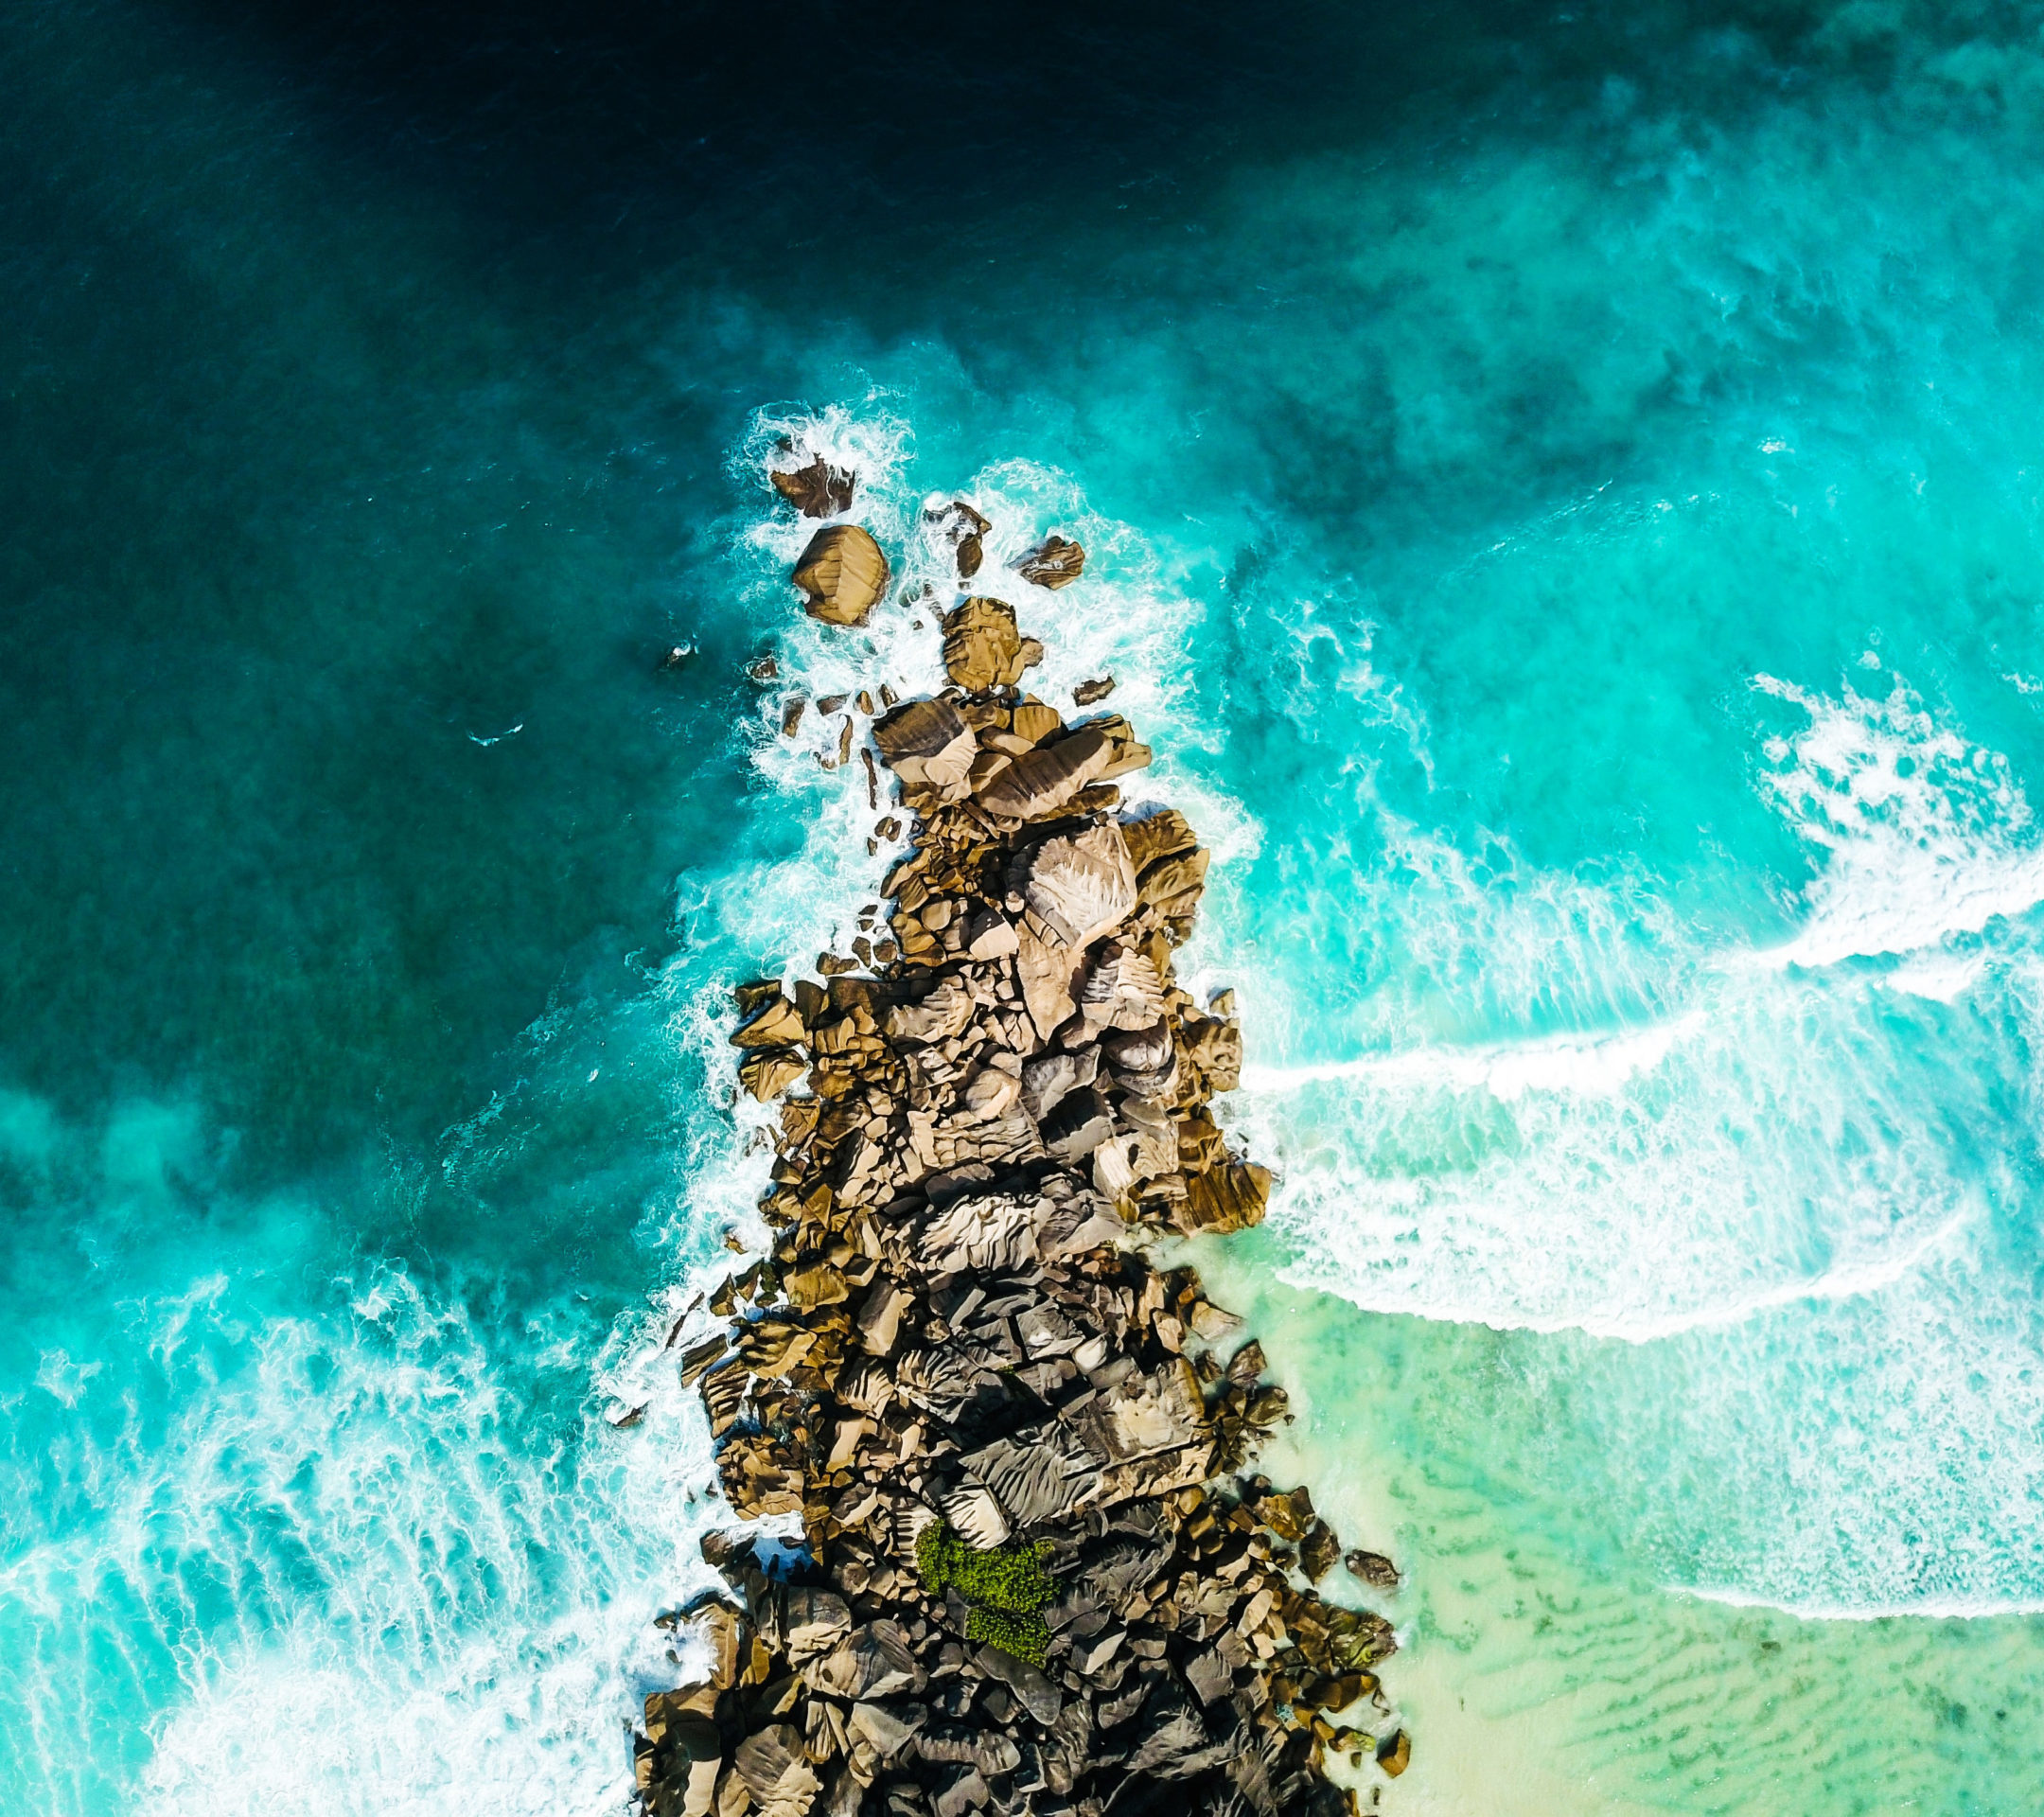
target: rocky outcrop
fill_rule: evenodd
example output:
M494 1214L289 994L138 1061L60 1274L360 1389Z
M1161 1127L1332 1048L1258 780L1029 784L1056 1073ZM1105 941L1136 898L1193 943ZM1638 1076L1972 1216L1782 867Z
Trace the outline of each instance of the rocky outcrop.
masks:
M1359 1807L1322 1772L1332 1754L1402 1773L1411 1741L1387 1723L1375 1668L1395 1647L1387 1622L1315 1594L1342 1547L1303 1487L1282 1491L1249 1468L1262 1437L1291 1416L1260 1348L1185 1269L1156 1264L1152 1236L1237 1231L1262 1218L1272 1175L1229 1148L1211 1103L1240 1079L1241 1037L1230 993L1199 1002L1175 980L1172 954L1192 926L1207 858L1182 815L1125 811L1114 782L1150 758L1117 714L1071 723L1018 686L1040 653L1001 601L969 598L943 618L948 691L895 704L872 722L872 750L914 820L911 849L886 877L889 941L869 913L855 960L824 959L825 979L742 986L733 1035L747 1090L781 1103L771 1191L762 1204L774 1249L717 1290L710 1310L733 1323L680 1356L708 1410L725 1493L738 1517L800 1516L799 1551L720 1532L704 1544L730 1588L676 1616L709 1663L700 1681L649 1697L636 1752L640 1798L650 1817L965 1817L966 1812L1337 1814ZM1349 1571L1377 1589L1398 1581L1388 1559L1353 1551Z
M793 573L794 583L807 594L806 609L812 617L840 627L862 626L889 582L889 563L872 536L860 525L841 524L826 526L813 537Z

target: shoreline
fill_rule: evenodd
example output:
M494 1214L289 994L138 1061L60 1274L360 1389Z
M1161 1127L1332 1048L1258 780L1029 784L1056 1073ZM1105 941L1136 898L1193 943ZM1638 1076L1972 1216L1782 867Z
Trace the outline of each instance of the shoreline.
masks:
M776 1243L710 1301L734 1326L683 1353L681 1379L703 1394L726 1496L742 1521L801 1515L802 1550L727 1531L703 1544L735 1595L706 1596L672 1619L709 1650L709 1677L647 1698L634 1776L650 1817L1011 1811L1362 1811L1411 1757L1372 1669L1397 1648L1388 1621L1317 1595L1343 1550L1304 1488L1283 1492L1248 1469L1262 1438L1290 1417L1259 1346L1186 1269L1154 1267L1145 1239L1235 1231L1261 1220L1271 1175L1229 1148L1207 1106L1239 1081L1242 1044L1231 992L1200 1005L1175 983L1172 955L1195 920L1208 856L1175 809L1124 810L1116 780L1151 761L1126 718L1101 711L1112 677L1077 687L1072 722L1022 686L1044 653L1005 601L973 591L988 520L962 499L928 515L954 550L960 597L941 617L948 687L928 698L860 694L827 767L852 769L888 837L910 833L848 956L821 955L818 978L738 988L740 1083L781 1109L772 1188L760 1206ZM812 618L856 628L887 591L890 565L864 528L826 521L794 569ZM857 480L819 461L770 479L802 516L841 518ZM1084 573L1084 550L1051 535L1017 566L1022 585L1059 591ZM1346 1566L1379 1592L1399 1582L1388 1559L1352 1551ZM810 703L784 701L782 731L791 735ZM1371 1774L1363 1798L1328 1771Z

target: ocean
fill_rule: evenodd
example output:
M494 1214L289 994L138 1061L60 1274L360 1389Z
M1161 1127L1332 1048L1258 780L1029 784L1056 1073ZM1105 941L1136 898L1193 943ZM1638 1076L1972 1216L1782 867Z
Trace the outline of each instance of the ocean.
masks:
M710 1580L696 1542L719 1519L705 1424L661 1346L702 1285L749 1242L767 1160L731 1093L729 986L848 940L881 878L863 784L814 715L782 739L784 700L937 676L926 609L893 603L860 635L804 621L784 574L803 538L764 480L781 440L843 461L907 589L941 572L925 503L966 496L990 517L989 576L1053 528L1087 545L1080 584L1008 593L1049 650L1044 697L1101 674L1159 755L1141 785L1185 808L1217 853L1189 973L1240 991L1248 1059L1230 1126L1281 1178L1265 1225L1196 1250L1212 1293L1251 1319L1299 1414L1266 1468L1304 1478L1343 1537L1401 1562L1387 1689L1415 1743L1386 1812L2026 1813L2044 1781L2044 8L1957 4L948 9L494 8L23 0L0 8L0 1811L62 1817L623 1812L637 1700L679 1673L655 1617Z

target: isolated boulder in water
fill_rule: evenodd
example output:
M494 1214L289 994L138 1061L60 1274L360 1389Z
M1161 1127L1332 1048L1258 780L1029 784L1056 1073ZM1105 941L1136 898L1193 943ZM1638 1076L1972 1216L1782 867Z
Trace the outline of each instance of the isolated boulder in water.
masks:
M802 516L819 519L838 515L850 507L854 493L855 476L830 466L820 455L807 467L794 471L772 469L768 476L779 496L795 505Z
M809 543L793 573L794 583L809 596L805 607L810 615L823 622L845 627L861 626L889 582L890 571L886 557L870 533L859 525L840 524L820 529Z
M1059 590L1080 577L1084 566L1085 553L1081 543L1053 535L1023 560L1019 570L1023 577L1033 584L1052 590Z
M1379 1589L1396 1590L1401 1580L1395 1562L1383 1555L1358 1548L1347 1553L1344 1562L1348 1570L1365 1583Z
M995 687L1015 685L1026 669L1043 659L1043 646L1034 640L1019 636L1013 608L1003 601L975 595L943 618L943 657L947 674L954 682L971 693L983 693Z

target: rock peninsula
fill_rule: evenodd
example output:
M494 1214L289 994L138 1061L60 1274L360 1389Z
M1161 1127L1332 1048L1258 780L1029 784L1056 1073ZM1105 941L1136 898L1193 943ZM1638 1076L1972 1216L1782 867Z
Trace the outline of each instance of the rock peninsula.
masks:
M851 956L823 955L817 977L740 986L733 1032L743 1088L779 1108L777 1155L762 1213L776 1241L710 1300L727 1326L679 1355L707 1408L725 1494L739 1523L800 1519L799 1544L738 1524L704 1543L730 1588L669 1617L709 1661L698 1681L648 1696L636 1745L637 1797L651 1817L967 1817L967 1812L1331 1817L1376 1805L1328 1776L1336 1756L1366 1786L1404 1771L1410 1740L1388 1721L1375 1669L1396 1646L1387 1621L1317 1594L1343 1549L1303 1486L1282 1491L1253 1469L1260 1441L1289 1414L1259 1345L1186 1268L1158 1265L1155 1239L1236 1231L1262 1218L1272 1176L1230 1146L1212 1102L1238 1084L1242 1040L1231 992L1200 1003L1176 982L1172 955L1193 927L1209 857L1181 813L1125 807L1118 782L1152 760L1130 723L1112 712L1069 718L1023 686L1044 653L990 589L941 613L946 688L930 698L865 700L861 745L873 805L908 839ZM794 574L814 617L860 625L888 585L889 562L866 530L827 523ZM819 463L774 483L808 517L846 510L855 480ZM1015 569L1022 585L1062 589L1084 568L1078 542L1050 537ZM961 501L948 515L960 582L978 574L989 520ZM1378 1591L1397 1585L1388 1559L1350 1551L1346 1569ZM1076 690L1097 703L1112 679Z

